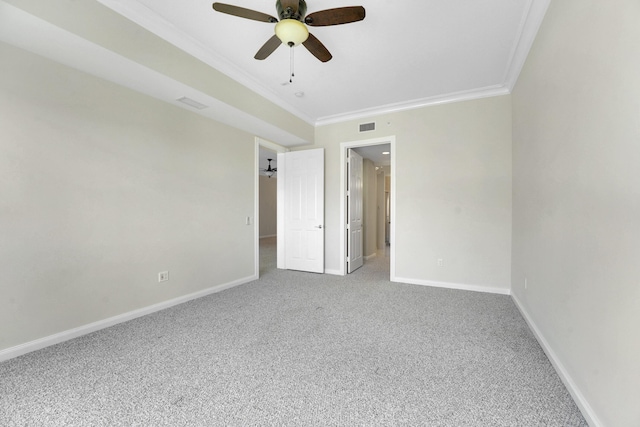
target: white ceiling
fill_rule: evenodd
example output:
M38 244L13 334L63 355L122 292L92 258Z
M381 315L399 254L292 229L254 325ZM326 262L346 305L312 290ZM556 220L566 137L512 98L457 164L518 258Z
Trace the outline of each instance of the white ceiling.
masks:
M322 64L302 46L295 48L295 79L288 85L289 63L289 47L281 46L264 62L253 59L254 54L273 33L273 25L215 12L211 0L96 0L237 81L312 125L320 125L435 104L509 93L516 81L550 0L407 0L400 2L389 0L308 0L308 13L335 7L361 5L366 9L366 18L361 22L329 27L310 27L310 31L332 52L333 60ZM283 127L279 127L224 103L194 88L145 67L0 0L0 40L17 46L230 125L285 146L292 146L309 143ZM276 16L274 0L225 0L225 2ZM198 111L175 100L183 95L210 106ZM91 19L80 15L74 19Z
M382 144L366 146L358 147L354 148L354 151L361 155L364 159L368 159L372 161L375 166L389 166L391 163L391 158L390 154L383 154L384 152L390 153L391 146L388 142L387 144Z
M263 62L253 59L254 54L273 34L273 24L244 19L214 11L210 0L98 0L102 3L206 62L215 62L215 67L313 124L324 124L386 111L392 111L436 103L508 93L515 82L550 0L407 0L400 2L389 0L307 0L308 13L341 6L362 5L366 10L366 18L360 22L328 27L310 27L310 31L332 52L333 60L322 64L302 46L295 48L295 78L292 84L288 83L290 60L288 47L282 46ZM225 0L225 2L276 16L275 2L266 0Z

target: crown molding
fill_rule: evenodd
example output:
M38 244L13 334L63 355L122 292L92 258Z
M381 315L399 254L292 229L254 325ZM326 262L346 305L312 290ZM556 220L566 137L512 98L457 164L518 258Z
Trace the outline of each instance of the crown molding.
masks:
M534 42L551 0L529 0L521 21L518 32L518 37L511 54L505 72L503 82L510 92L513 90L528 56L531 48Z
M42 19L0 0L0 41L7 43L78 70L149 96L159 100L230 126L271 140L275 140L287 146L305 145L311 142L289 132L283 127L277 126L223 102L216 98L120 55ZM176 100L176 94L189 98L210 108L194 108Z
M175 27L137 1L109 0L96 0L101 4L122 15L177 47L204 62L290 113L313 126L320 126L384 114L399 112L436 105L510 94L516 83L550 3L550 0L528 0L508 62L503 75L502 83L491 86L396 103L317 118L313 118L289 104L246 72L219 55L197 40Z
M199 59L290 113L311 125L319 126L379 115L448 103L509 94L515 85L548 8L551 0L529 0L519 26L517 39L513 46L503 77L502 84L460 92L444 94L400 103L391 104L334 115L314 119L286 102L243 70L218 55L200 42L175 27L136 1L108 0L97 0L102 4L133 21L179 48Z
M267 88L243 70L217 54L205 45L177 28L137 1L105 0L96 0L101 4L132 21L180 49L219 71L288 112L306 122L310 125L314 125L314 119L289 104L272 91Z
M510 93L508 88L502 85L496 85L488 87L434 96L405 102L390 104L378 107L366 109L335 115L323 117L317 120L315 126L321 126L359 119L421 108L431 106L496 96L506 95Z
M519 26L517 39L513 46L505 71L502 84L466 91L446 94L405 102L393 104L335 115L322 117L315 122L315 126L320 126L392 113L436 105L510 94L518 79L530 50L534 42L551 0L528 0L526 7Z

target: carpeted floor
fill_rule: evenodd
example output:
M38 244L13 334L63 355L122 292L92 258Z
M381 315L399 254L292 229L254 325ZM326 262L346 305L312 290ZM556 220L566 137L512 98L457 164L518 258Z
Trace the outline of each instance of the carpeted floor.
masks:
M264 239L261 246L261 280L218 293L51 347L0 364L0 426L106 426L331 425L518 426L587 426L582 416L510 298L506 296L389 283L388 257L378 256L350 276L342 277L275 270L274 239Z

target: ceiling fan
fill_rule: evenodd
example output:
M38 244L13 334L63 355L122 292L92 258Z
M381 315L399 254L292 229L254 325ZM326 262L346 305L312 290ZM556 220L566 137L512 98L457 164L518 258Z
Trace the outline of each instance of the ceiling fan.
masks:
M268 167L266 168L261 168L260 171L265 173L265 175L269 178L270 178L277 172L277 168L272 168L271 165L271 161L274 159L267 159L268 161Z
M361 6L343 7L319 11L306 15L307 7L305 0L276 0L276 9L279 19L264 13L232 5L217 2L213 4L213 9L219 12L253 20L270 23L275 23L275 34L259 49L254 58L260 60L264 60L279 47L281 43L292 47L303 44L307 50L322 62L326 62L333 58L331 54L319 40L308 31L307 26L318 27L345 24L363 20L365 16L365 9Z

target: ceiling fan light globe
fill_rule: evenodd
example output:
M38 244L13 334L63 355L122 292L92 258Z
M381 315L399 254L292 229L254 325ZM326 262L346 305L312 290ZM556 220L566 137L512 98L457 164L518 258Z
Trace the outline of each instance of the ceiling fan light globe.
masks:
M283 19L275 25L275 34L285 45L296 46L306 41L309 36L308 30L305 24L295 19Z

